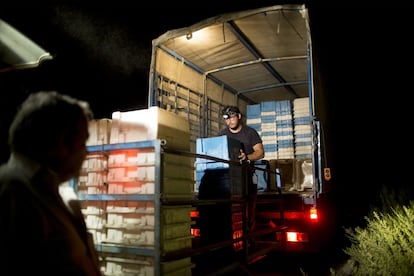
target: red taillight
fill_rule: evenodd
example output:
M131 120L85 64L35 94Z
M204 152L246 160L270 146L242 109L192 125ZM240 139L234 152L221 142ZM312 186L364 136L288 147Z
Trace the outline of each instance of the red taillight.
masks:
M199 216L199 212L196 210L191 210L190 213L190 217L193 218L198 218Z
M200 229L195 228L191 228L191 235L197 237L201 236L200 235Z
M234 250L239 251L243 249L243 241L241 240L237 241L236 240L233 244L233 246ZM243 236L243 231L241 230L237 230L233 232L233 239L235 239L242 238Z
M318 221L318 213L316 208L312 207L309 211L309 218L310 220L316 222L314 221Z

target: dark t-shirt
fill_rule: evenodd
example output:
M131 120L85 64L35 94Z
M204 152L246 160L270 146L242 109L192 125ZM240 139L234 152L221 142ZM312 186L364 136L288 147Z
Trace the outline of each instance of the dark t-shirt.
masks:
M253 146L259 143L262 143L262 140L257 131L251 127L246 125L243 125L241 129L238 133L232 133L227 126L225 129L220 130L218 134L219 136L224 135L228 136L228 137L236 139L240 141L243 149L246 154L251 154L254 150L253 151Z

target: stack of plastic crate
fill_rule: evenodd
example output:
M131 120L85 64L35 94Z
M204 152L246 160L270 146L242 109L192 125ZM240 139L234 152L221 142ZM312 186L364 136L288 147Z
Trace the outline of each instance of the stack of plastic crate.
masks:
M278 145L277 152L277 159L290 159L294 158L294 143L293 128L292 113L291 100L285 100L283 101L276 101L276 119L277 145Z
M167 111L155 107L147 109L124 112L114 112L112 120L103 120L101 124L91 124L92 138L88 145L88 153L81 177L74 183L80 199L88 228L94 235L94 241L99 253L102 272L106 275L191 275L194 265L190 257L167 259L162 257L177 251L192 249L191 220L190 213L194 208L190 205L165 205L162 200L179 199L191 199L194 195L194 158L168 152L161 149L183 150L187 151L191 148L188 123L185 119ZM100 125L104 124L111 130L108 138Z
M253 128L261 135L262 130L261 121L261 105L259 104L254 104L252 105L247 105L246 108L246 124L251 127Z
M263 145L265 152L265 159L268 160L273 159L277 159L278 144L277 143L277 133L276 110L276 101L261 102L261 130L262 128L261 136L263 141Z
M311 124L310 111L309 98L307 97L305 98L298 98L293 100L293 112L294 130L295 152L295 159L306 158L311 158L312 148L312 135Z

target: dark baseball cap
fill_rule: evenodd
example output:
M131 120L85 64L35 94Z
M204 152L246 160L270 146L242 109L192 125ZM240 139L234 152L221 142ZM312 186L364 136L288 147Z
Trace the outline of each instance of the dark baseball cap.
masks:
M234 115L238 114L242 114L241 113L238 107L234 106L226 106L222 111L222 115L224 119L227 119Z

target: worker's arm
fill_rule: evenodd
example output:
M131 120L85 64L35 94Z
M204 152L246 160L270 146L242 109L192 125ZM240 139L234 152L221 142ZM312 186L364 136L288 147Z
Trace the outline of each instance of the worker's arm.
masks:
M240 153L239 158L241 162L249 160L252 161L260 160L260 159L264 158L264 151L263 144L261 143L259 143L253 146L254 152L251 152L253 153L246 155L241 149Z
M265 154L263 144L261 143L259 143L253 146L254 152L248 155L247 158L252 161L260 160L260 159L264 158Z

